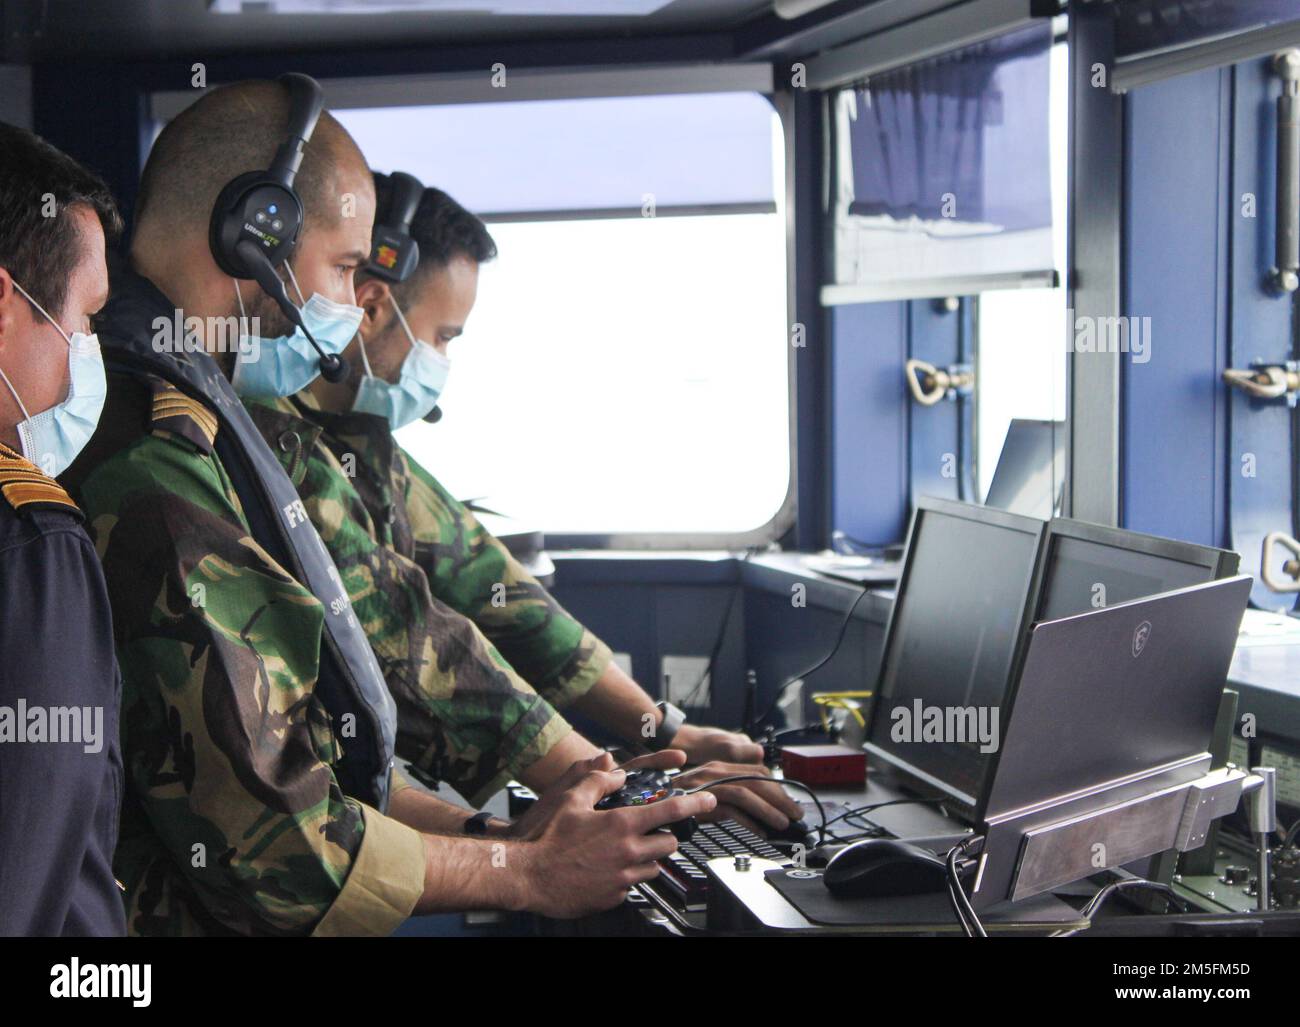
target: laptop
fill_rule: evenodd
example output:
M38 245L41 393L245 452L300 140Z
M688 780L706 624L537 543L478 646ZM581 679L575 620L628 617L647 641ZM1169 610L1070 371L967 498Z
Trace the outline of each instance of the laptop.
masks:
M1062 422L1050 420L1013 419L1010 424L985 501L985 505L1046 520L1051 518L1059 508L1063 490L1065 429Z
M988 836L977 891L985 904L1006 898L1020 854L1020 841L1026 831L1098 808L1088 794L1106 786L1106 804L1200 777L1209 769L1211 739L1253 579L1238 575L1033 625L1022 667L1008 703L1014 708L979 802L982 834Z

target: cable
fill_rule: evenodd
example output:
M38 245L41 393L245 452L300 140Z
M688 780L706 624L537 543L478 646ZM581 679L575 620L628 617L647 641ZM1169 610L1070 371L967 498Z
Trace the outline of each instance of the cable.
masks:
M912 804L941 805L949 800L942 797L932 798L904 798L884 801L848 809L826 820L827 827L841 821L848 825L859 829L861 834L847 838L831 834L828 839L835 842L845 842L867 837L879 837L884 833L881 827L871 822L858 819L880 808L897 805ZM822 837L821 843L826 842L826 837Z
M1080 912L1081 917L1091 920L1106 902L1114 895L1124 891L1140 889L1149 889L1164 895L1171 905L1174 900L1181 904L1183 913L1194 911L1174 890L1170 885L1141 878L1127 878L1122 880L1112 882L1101 889Z
M678 705L684 710L691 706L696 696L707 682L711 682L721 650L725 642L726 634L737 597L744 589L743 566L748 561L755 551L752 547L746 549L741 560L742 569L736 585L729 596L720 626L705 669L700 678ZM664 695L665 700L669 696Z
M1285 835L1281 846L1283 850L1291 847L1295 842L1298 834L1300 834L1300 818L1288 829Z
M948 893L953 910L967 937L987 937L987 933L962 886L956 859L974 844L983 842L982 836L971 836L949 850L946 860Z
M781 779L760 775L736 775L718 779L688 790L685 794L693 794L702 790L707 790L718 785L750 780L797 787L806 791L816 806L820 817L819 836L818 844L824 844L826 835L827 819L824 806L812 788L800 782L787 779Z
M762 715L751 725L745 725L748 734L750 729L761 726L772 714L788 690L797 682L813 674L831 660L836 654L846 634L848 627L859 604L869 593L873 586L869 584L863 588L850 606L841 623L835 643L828 653L810 667L786 680L778 689L775 696Z
M945 797L931 797L927 798L903 798L888 800L853 808L833 818L830 822L852 815L857 816L865 815L878 809L898 805L914 804L925 805L941 805L949 800Z

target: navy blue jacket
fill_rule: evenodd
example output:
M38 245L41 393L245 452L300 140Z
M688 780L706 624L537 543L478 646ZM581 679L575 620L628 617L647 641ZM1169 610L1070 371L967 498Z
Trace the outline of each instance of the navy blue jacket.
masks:
M0 446L0 935L104 936L125 934L124 904L111 870L123 784L118 725L121 681L114 651L110 609L102 570L79 513L60 487L6 447Z

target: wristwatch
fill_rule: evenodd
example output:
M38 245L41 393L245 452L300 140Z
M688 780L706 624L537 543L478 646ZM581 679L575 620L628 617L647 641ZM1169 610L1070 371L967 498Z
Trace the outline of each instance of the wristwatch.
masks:
M466 835L477 836L485 836L488 832L488 823L496 818L490 812L482 811L464 821L463 831Z
M662 719L651 735L644 739L644 745L652 751L660 751L671 746L680 728L686 722L686 716L684 712L672 704L665 701L655 703L655 708L662 713Z

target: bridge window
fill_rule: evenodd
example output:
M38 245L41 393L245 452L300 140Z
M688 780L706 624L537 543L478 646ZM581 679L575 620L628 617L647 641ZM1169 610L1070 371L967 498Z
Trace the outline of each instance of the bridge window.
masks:
M459 497L484 497L487 505L555 534L583 537L767 533L791 486L783 128L769 101L756 93L718 93L343 110L340 118L378 170L408 170L486 218L500 255L481 269L477 304L464 337L449 350L454 367L437 426L418 423L400 433L401 443Z

